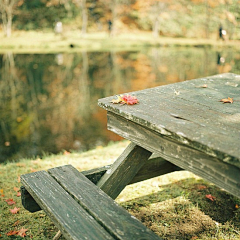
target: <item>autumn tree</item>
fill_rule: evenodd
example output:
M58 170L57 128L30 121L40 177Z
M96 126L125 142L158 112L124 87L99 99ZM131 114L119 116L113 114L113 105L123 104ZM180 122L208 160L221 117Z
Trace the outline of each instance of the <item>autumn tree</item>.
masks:
M23 4L23 0L1 0L0 3L0 10L2 21L3 28L5 36L9 37L11 36L12 26L12 21L14 13L15 8Z

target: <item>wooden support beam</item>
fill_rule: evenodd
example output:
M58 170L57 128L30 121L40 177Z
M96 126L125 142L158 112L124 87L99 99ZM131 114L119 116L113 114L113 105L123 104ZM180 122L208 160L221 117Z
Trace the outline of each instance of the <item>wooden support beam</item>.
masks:
M132 143L131 142L125 150L106 172L97 184L97 186L114 199L118 196L123 189L129 184L137 173L149 158L151 156L152 152L149 151Z

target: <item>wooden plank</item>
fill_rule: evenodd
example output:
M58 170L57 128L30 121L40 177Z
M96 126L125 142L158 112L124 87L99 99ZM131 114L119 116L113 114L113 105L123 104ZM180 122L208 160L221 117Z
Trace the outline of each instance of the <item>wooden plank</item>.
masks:
M38 204L46 213L63 234L66 239L72 239L76 240L83 239L94 239L98 240L113 239L91 216L81 207L77 203L50 175L46 171L33 172L35 173L26 174L21 176L21 181L24 186L30 194L31 194Z
M182 169L178 167L170 162L165 160L160 157L157 156L152 158L152 155L151 158L147 161L145 163L133 179L128 183L131 184L149 179L155 177L176 171L178 171ZM41 210L41 208L32 197L25 188L23 185L21 188L21 194L22 204L24 208L31 212L35 212ZM95 184L97 184L97 183L106 172L108 170L111 168L111 165L107 165L102 167L93 169L86 171L80 172L83 174L91 181Z
M114 199L118 196L123 189L129 184L137 173L145 163L151 155L152 153L132 143L131 142L125 150L113 164L110 169L106 172L97 184L97 186Z
M140 125L133 122L120 117L112 113L108 113L108 128L112 131L123 137L132 141L140 146L149 150L157 153L163 158L182 168L190 171L206 179L229 192L235 196L240 197L240 168L230 164L222 161L205 153L189 147L174 141L154 131L152 131Z
M74 168L70 165L54 168L49 170L49 172L69 194L75 198L83 208L91 214L97 221L102 224L111 235L115 235L117 239L160 239L159 237L142 224L142 223L132 216L124 209L116 204L117 203L95 185L81 173Z

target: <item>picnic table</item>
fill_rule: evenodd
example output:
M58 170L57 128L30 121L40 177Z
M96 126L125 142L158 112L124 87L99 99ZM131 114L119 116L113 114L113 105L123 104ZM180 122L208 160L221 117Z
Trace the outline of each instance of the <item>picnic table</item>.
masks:
M240 197L240 75L232 74L222 74L214 76L177 83L124 94L136 97L140 102L134 105L111 103L116 96L99 99L98 105L107 110L108 121L107 123L108 129L131 141L129 145L112 165L89 170L81 173L71 166L65 166L28 174L21 176L22 186L22 203L27 210L33 212L43 209L52 219L67 239L111 239L160 239L115 204L114 200L128 184L137 182L182 169L190 171L224 189L235 196ZM60 204L56 199L61 200Z
M147 164L149 169L163 171L164 165L167 166L166 171L175 171L177 167L190 171L224 189L235 196L240 197L240 75L228 73L224 74L177 83L143 90L129 93L126 95L135 96L139 101L137 105L118 104L110 103L114 97L109 97L99 100L98 105L107 110L108 119L107 128L132 142L131 147L135 151L133 156L127 155L123 161L115 162L111 171L107 171L97 184L102 189L109 195L115 198L136 174L141 166ZM150 153L159 156L159 167L155 161L153 167L149 159ZM153 173L148 170L149 178Z

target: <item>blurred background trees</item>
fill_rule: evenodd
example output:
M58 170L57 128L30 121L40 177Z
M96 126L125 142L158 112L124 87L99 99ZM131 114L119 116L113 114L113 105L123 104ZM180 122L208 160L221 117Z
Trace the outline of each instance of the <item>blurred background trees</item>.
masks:
M180 37L191 37L206 38L217 37L218 28L220 24L227 30L229 39L235 39L240 37L236 35L240 26L240 0L234 0L151 0L147 1L143 0L33 0L29 1L19 0L0 0L0 16L2 29L6 36L10 36L12 27L15 30L37 30L52 31L55 22L60 20L64 24L65 30L80 30L83 36L86 32L109 31L111 36L122 32L137 31L152 31L155 37L161 36Z

